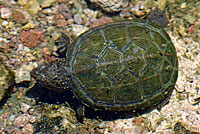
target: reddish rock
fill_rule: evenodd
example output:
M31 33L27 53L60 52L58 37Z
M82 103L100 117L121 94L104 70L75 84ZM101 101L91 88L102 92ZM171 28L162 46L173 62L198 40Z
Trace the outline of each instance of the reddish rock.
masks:
M197 28L193 25L192 25L188 28L188 32L191 34L193 34L196 29Z
M34 126L30 123L27 123L22 129L22 133L25 134L33 134L34 130Z
M13 9L12 12L12 17L15 22L24 24L25 23L27 22L26 16L24 12L20 10Z
M22 31L20 35L20 40L26 43L23 44L28 47L33 48L37 46L40 41L42 41L44 36L43 31L39 31L35 29L32 29L28 31Z
M107 17L101 17L101 18L93 22L92 27L92 28L100 26L105 24L115 22L111 19L113 18Z
M57 27L62 27L66 25L67 25L67 21L63 19L59 19L61 20L56 20Z

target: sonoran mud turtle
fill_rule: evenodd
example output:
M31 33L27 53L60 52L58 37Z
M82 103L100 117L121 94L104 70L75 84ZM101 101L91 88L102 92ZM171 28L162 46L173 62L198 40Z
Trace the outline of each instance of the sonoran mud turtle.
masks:
M148 20L134 19L135 20L130 20L107 24L87 31L79 36L68 46L65 59L60 59L53 62L41 65L38 69L33 70L32 75L40 84L56 91L63 91L72 88L75 96L84 104L95 109L101 110L116 111L142 110L147 108L151 108L161 104L164 100L168 99L174 89L178 74L178 62L175 48L167 33L157 25Z

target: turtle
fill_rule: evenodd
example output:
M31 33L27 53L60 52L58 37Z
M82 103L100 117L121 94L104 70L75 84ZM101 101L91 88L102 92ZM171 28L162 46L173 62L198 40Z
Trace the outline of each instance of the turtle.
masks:
M65 54L66 58L61 58L52 62L42 64L31 72L31 74L39 84L52 90L60 92L72 89L74 96L85 105L96 110L114 111L118 112L123 111L134 111L154 108L168 100L174 90L178 75L178 60L175 47L166 31L161 27L153 22L149 19L134 19L132 20L127 20L106 24L89 30L83 33L79 36L69 45L67 45L67 49Z

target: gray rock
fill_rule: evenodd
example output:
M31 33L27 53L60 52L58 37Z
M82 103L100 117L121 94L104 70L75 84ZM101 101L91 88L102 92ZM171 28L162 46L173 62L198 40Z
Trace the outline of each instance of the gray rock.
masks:
M74 17L74 19L75 23L80 24L82 23L82 19L80 15L79 14L75 14Z

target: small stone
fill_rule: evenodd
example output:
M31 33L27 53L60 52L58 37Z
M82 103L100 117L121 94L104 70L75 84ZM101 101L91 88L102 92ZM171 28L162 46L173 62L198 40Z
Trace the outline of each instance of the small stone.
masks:
M32 116L30 120L30 123L34 123L36 121L36 117L34 116Z
M107 17L101 17L101 18L93 22L92 26L93 28L96 27L100 26L105 24L115 22L111 19L113 18Z
M21 110L23 113L27 112L30 108L30 106L28 104L24 103L22 103L21 106Z
M9 126L5 128L5 131L9 134L22 134L22 131L20 130L21 129L15 126Z
M129 11L127 10L129 9L124 9L120 12L120 16L123 17L130 17L131 15Z
M187 7L187 3L185 2L183 2L180 7L182 8L186 8Z
M75 35L78 36L82 33L88 30L88 28L81 25L72 24L74 25L70 25L72 26L72 30Z
M28 21L28 15L27 11L26 13L23 11L19 9L12 9L12 17L15 22L24 24L25 23Z
M8 28L13 29L14 29L14 23L13 22L9 22L8 24Z
M26 24L26 25L22 27L22 29L27 30L35 27L34 23L32 22L34 21L30 21L30 22Z
M45 9L44 10L43 8L42 13L47 15L55 13L49 8Z
M32 29L28 31L22 31L20 35L20 40L26 43L24 45L28 47L32 48L36 47L38 43L42 40L44 35L43 36L43 31L39 31L35 29L34 30Z
M12 13L10 9L8 8L3 8L5 7L1 8L0 9L1 16L3 19L7 19L10 18Z
M102 122L98 125L99 128L103 128L107 126L106 125L104 121Z
M40 4L42 8L50 7L51 5L57 1L58 0L42 0Z
M46 55L51 55L51 51L48 51L50 50L46 47L42 49L42 52Z
M136 126L138 125L134 126L133 127L131 133L136 134L142 134L143 132L143 127L141 126Z
M75 21L73 19L68 19L67 24L71 24Z
M84 14L86 14L88 18L96 18L97 16L97 11L94 11L90 9L87 8L83 10Z
M66 2L70 1L68 0L58 0L59 3Z
M8 20L7 22L6 20L2 22L2 26L6 27L8 24Z
M188 28L188 32L191 34L192 34L197 30L195 26L196 25L192 25Z
M26 11L27 11L32 15L34 15L38 13L40 11L38 10L42 10L41 9L39 5L39 2L36 0L18 0L18 3L22 6L23 6Z
M74 19L75 23L80 24L82 23L82 19L80 15L79 14L75 14L74 17Z
M25 134L33 134L34 130L34 126L32 124L28 123L22 128L22 133Z
M56 20L57 27L65 27L63 26L67 25L67 21L63 19L59 19L61 20Z
M118 12L127 7L128 5L128 0L91 0L91 2L101 7L104 11L109 12Z
M29 111L29 114L33 114L34 113L34 109L32 107Z
M14 123L13 124L18 127L23 127L29 122L30 118L31 117L27 114L23 114L21 115L15 119Z
M31 81L30 71L33 71L31 70L37 66L37 64L36 63L30 62L29 64L23 63L21 64L20 69L19 67L16 71L15 69L15 82L18 83L22 82L23 81Z
M6 66L0 59L0 102L4 96L6 92L6 90L7 90L13 85L14 81L14 73L7 67L9 66Z

